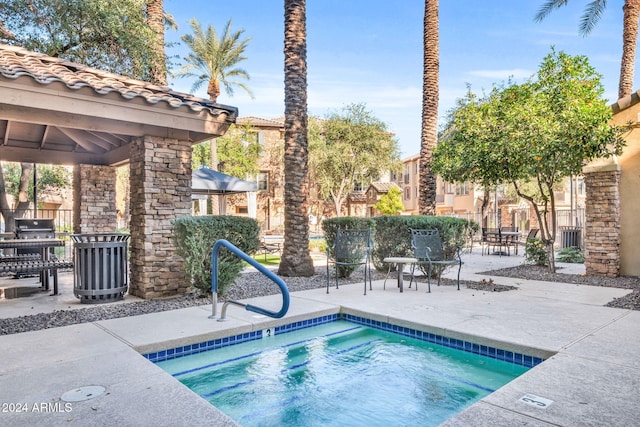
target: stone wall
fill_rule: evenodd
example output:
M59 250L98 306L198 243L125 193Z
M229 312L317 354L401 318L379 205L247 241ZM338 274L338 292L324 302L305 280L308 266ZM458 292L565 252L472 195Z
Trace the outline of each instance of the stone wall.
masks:
M138 139L131 144L130 180L131 196L131 245L130 249L131 281L129 293L144 298L153 298L169 296L186 293L190 286L183 269L183 259L176 255L172 239L172 226L171 221L175 218L191 214L191 146L189 142L175 139L146 136Z
M586 213L585 260L586 274L613 277L619 276L621 263L620 252L620 204L619 185L621 173L619 167L611 166L612 167L586 170L584 174L587 194Z
M116 231L117 224L116 209L116 168L108 166L86 165L78 165L74 167L73 180L73 189L74 193L73 204L74 233L112 233Z

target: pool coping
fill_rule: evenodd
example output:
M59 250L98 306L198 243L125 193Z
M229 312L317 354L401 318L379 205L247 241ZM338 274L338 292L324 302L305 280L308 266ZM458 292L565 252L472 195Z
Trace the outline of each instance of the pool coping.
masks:
M522 353L506 350L501 347L509 347L508 343L501 343L502 346L495 347L477 343L479 337L470 337L473 341L445 336L429 332L427 328L422 328L417 324L412 327L397 325L392 318L387 321L374 320L372 314L356 315L350 314L341 310L339 313L314 317L312 313L310 318L290 323L283 323L273 328L274 336L336 321L343 320L380 330L389 332L450 348L530 368L534 367L543 362L546 358L532 356L533 353L540 354L540 350L532 349L524 349ZM246 342L263 339L265 329L261 329L228 336L142 354L148 360L155 363L178 358L240 344Z

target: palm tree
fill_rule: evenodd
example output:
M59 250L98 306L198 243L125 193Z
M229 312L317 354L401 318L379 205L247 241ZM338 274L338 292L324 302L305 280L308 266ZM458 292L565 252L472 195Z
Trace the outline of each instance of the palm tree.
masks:
M164 46L164 26L165 18L163 6L163 0L146 0L146 20L154 36L151 48L152 54L151 63L149 64L150 70L150 81L156 85L167 86L166 69Z
M249 75L243 68L238 68L237 64L247 59L243 54L251 38L239 39L245 30L239 30L233 33L231 31L232 19L228 21L221 38L217 34L213 26L209 25L206 34L196 18L189 20L194 34L183 35L182 39L192 51L184 59L187 63L176 76L181 77L197 77L191 91L197 91L203 83L207 82L207 93L211 101L216 102L223 85L228 96L233 96L233 86L241 87L253 98L252 92L245 84L233 79L238 78L249 80ZM215 138L210 142L211 154L211 167L217 171L218 167ZM218 213L216 200L218 196L211 196L213 214Z
M306 277L314 275L315 271L309 250L308 196L309 192L308 171L308 146L307 129L308 125L307 108L306 21L306 0L285 0L284 52L285 56L285 140L284 167L285 182L284 193L285 209L284 228L284 246L278 274L283 276Z
M249 80L249 75L243 68L238 68L237 64L247 59L243 54L251 38L239 39L245 30L241 30L231 33L232 20L228 22L220 39L213 26L209 25L205 34L197 19L193 18L189 21L194 34L183 35L182 39L192 51L184 59L187 64L182 67L181 71L177 73L177 77L197 77L191 91L197 91L206 80L208 85L207 90L210 100L215 102L220 94L221 84L225 89L226 94L232 97L234 86L241 87L253 98L251 90L243 83L232 79L237 78Z
M640 14L640 0L625 0L623 7L623 49L621 63L618 97L619 99L629 95L633 92L633 82L636 51ZM584 36L588 35L596 25L600 18L606 7L607 0L593 0L588 3L582 16L579 28L580 34ZM549 15L553 9L559 8L567 4L569 0L548 0L543 5L538 12L535 17L536 22L539 22Z
M420 190L419 201L419 209L421 215L435 215L436 193L436 177L431 168L432 155L437 143L437 128L439 93L439 39L438 0L425 0L424 25L423 33L424 41L424 62L421 141L419 185Z

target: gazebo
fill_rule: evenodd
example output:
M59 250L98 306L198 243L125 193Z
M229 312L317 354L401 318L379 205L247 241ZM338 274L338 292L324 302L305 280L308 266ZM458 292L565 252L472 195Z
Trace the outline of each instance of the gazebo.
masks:
M176 255L172 241L171 220L191 213L191 167L192 145L224 134L237 117L237 108L223 105L141 81L110 73L0 43L0 161L74 165L74 233L115 233L116 222L115 191L116 167L128 163L130 167L131 244L130 257L130 293L144 298L161 297L184 293L189 286L182 269L182 259Z

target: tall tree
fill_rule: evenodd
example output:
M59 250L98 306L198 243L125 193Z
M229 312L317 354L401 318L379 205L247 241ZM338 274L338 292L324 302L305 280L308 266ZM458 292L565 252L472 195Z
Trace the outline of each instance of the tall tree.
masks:
M284 276L302 276L306 277L314 275L315 271L309 250L309 242L308 197L309 193L308 170L308 150L307 81L306 44L306 0L284 0L284 37L285 109L285 135L284 170L285 179L284 192L285 209L284 222L284 245L278 274Z
M151 49L153 56L150 66L150 81L156 85L167 86L165 52L165 16L163 6L163 0L146 0L146 13L147 23L153 34L153 39L151 45Z
M182 39L192 51L183 59L187 62L176 75L180 77L196 77L191 91L197 91L206 81L207 90L210 100L216 102L221 92L221 84L229 96L233 96L233 90L235 86L242 88L253 98L250 88L235 78L250 80L249 74L237 65L247 59L243 54L251 38L240 39L245 30L239 30L232 33L231 27L232 20L228 21L221 38L219 37L214 27L209 25L205 33L198 20L194 18L189 21L194 34L183 35ZM210 141L211 166L213 170L218 170L218 159L215 138ZM214 214L218 213L216 200L218 196L211 196L212 205Z
M386 128L385 124L367 111L364 104L353 104L343 108L341 112L333 113L321 122L315 120L311 122L309 136L309 155L313 181L318 189L319 194L322 198L333 202L337 216L341 215L342 207L348 195L353 192L356 182L366 186L380 177L381 171L399 170L400 157L398 145Z
M21 46L27 49L66 59L111 72L145 80L149 78L149 61L153 56L149 47L154 35L146 23L145 15L144 0L119 0L116 8L113 1L101 0L3 0L0 4L0 22L5 27L0 33L0 41Z
M470 91L452 113L442 139L434 153L434 170L451 182L472 182L488 186L509 183L513 185L518 196L528 201L535 212L540 226L541 238L546 245L550 271L555 271L553 246L556 238L555 187L563 178L581 173L584 164L594 159L619 154L624 144L621 135L622 129L610 125L612 110L602 98L604 91L599 74L590 66L586 57L569 55L554 51L544 59L535 79L519 85L511 83L505 87L495 88L484 99L478 99ZM534 185L525 185L528 181Z
M424 43L424 61L421 142L419 169L419 212L424 215L434 215L436 202L436 177L431 168L433 152L437 144L438 136L437 122L438 118L439 90L439 23L438 12L439 4L438 0L425 0L424 25L423 31Z
M629 95L633 92L633 85L634 71L640 14L640 0L625 0L623 7L623 40L618 97L619 99ZM580 21L579 32L584 36L588 35L592 30L600 19L606 8L607 0L592 0L587 5ZM553 10L566 5L569 0L548 0L542 6L536 15L535 19L538 23L548 16Z
M251 38L240 39L245 30L239 30L232 33L231 26L233 20L228 20L221 38L219 37L214 27L209 24L206 33L197 19L193 18L189 21L194 34L183 35L182 39L192 51L184 59L186 63L177 74L178 77L195 77L196 79L192 87L193 92L197 90L206 82L207 86L207 93L211 101L216 101L221 92L221 86L223 86L228 96L232 96L234 87L240 87L253 97L251 90L243 83L235 78L249 80L250 76L245 70L236 66L241 62L247 59L244 55L245 50Z

